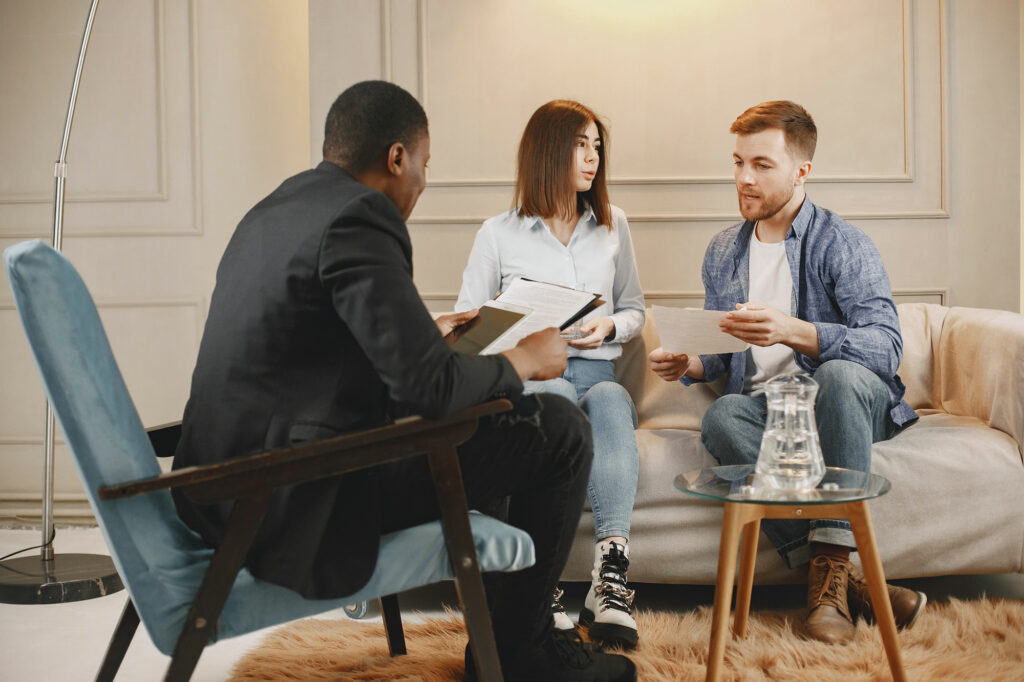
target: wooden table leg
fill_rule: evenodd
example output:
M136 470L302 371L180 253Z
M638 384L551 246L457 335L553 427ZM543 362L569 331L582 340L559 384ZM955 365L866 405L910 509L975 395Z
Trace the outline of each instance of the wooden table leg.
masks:
M865 500L847 504L848 511L847 516L854 534L873 608L893 678L897 682L906 682L895 622L881 561L877 549L873 528Z
M735 573L738 544L743 516L740 504L725 502L721 534L712 620L712 629L708 655L706 681L717 682L721 679L721 669L728 632L730 610Z
M742 531L742 542L740 555L739 579L737 584L735 613L733 631L737 638L745 637L749 614L760 526L760 517L743 524Z

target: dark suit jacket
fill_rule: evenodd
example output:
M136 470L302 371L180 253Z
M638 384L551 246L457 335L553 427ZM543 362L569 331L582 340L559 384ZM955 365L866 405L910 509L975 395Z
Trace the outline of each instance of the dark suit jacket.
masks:
M520 393L523 386L509 362L501 356L471 357L450 351L413 285L410 238L400 212L386 196L361 184L336 165L323 161L315 169L293 176L252 209L239 224L221 259L174 463L175 468L208 463L386 423L409 413L438 418L494 396ZM348 596L366 583L374 568L378 543L378 485L373 471L293 487L277 493L248 557L247 566L258 577L317 599ZM180 495L174 497L182 518L212 544L220 541L231 505L196 506Z

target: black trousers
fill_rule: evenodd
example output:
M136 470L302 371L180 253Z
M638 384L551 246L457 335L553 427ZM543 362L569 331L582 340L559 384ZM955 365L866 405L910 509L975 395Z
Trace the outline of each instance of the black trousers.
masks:
M503 659L528 651L539 644L552 628L551 597L568 556L583 507L592 458L591 427L584 414L571 402L553 394L534 394L515 398L512 411L482 419L476 434L458 450L469 506L485 512L499 508L508 497L508 523L527 532L535 543L536 565L518 572L492 574L485 580L498 647ZM415 458L386 466L381 470L382 504L382 534L439 518L440 514L426 458Z

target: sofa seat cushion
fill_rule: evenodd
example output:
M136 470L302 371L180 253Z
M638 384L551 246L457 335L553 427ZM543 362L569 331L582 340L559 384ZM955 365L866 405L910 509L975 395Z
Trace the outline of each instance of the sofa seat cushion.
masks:
M874 445L872 470L893 482L891 492L869 503L878 545L888 578L968 573L1001 573L1018 571L1024 560L1024 470L1017 444L1010 437L975 418L926 411L920 420L892 439ZM674 429L637 430L641 462L638 492L632 520L630 581L714 585L723 505L677 491L672 482L679 473L717 464L700 442L699 431ZM593 520L588 510L584 513L563 580L588 580L592 562ZM802 576L787 569L762 532L759 545L755 582L762 584L801 582ZM964 510L962 514L950 513L951 508Z
M870 504L878 543L889 577L1018 572L1024 560L1024 469L1017 443L1008 435L975 418L934 412L924 413L920 420L890 440L874 445L872 471L891 479L892 491Z

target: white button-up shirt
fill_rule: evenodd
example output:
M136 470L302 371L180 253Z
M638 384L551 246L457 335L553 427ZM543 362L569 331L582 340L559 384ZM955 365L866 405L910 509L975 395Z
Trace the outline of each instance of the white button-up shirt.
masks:
M621 344L636 336L643 327L645 306L626 217L621 209L612 205L612 226L597 225L593 211L589 207L579 220L567 245L563 245L539 216L519 217L514 209L485 221L478 232L464 273L462 286L455 310L459 312L476 308L506 289L515 278L520 277L564 285L599 294L605 303L585 318L610 316L615 326L614 338L595 350L569 349L569 356L593 359L613 359L621 355Z

